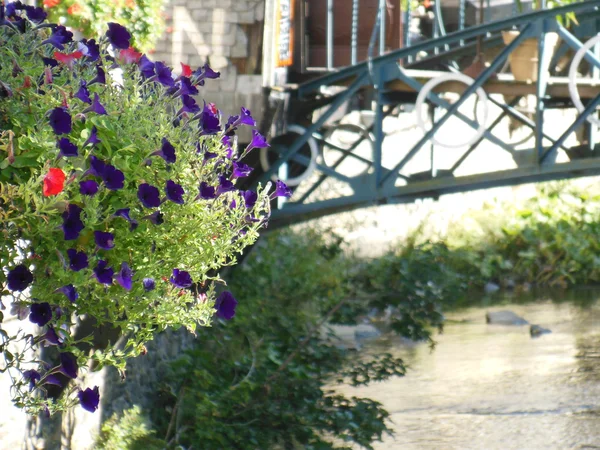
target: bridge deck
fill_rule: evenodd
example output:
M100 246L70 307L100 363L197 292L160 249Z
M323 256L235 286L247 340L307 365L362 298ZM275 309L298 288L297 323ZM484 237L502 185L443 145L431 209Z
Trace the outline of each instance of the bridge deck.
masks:
M512 74L501 73L484 83L483 88L489 94L500 94L513 96L536 95L536 82L519 81L515 80ZM568 77L549 77L546 92L547 97L564 98L569 98ZM580 77L577 81L578 92L582 99L594 99L600 92L600 80ZM429 70L408 69L402 72L422 84L449 72ZM461 94L465 89L465 84L455 81L449 81L434 87L433 92L440 93L452 92ZM393 80L385 85L388 90L403 92L417 92L401 80ZM297 90L298 84L288 84L282 87L274 87L273 90ZM335 84L342 86L350 85L356 77L350 77Z
M497 75L492 79L488 80L483 86L484 90L488 93L516 96L525 95L535 95L537 83L533 82L519 81L515 80L512 74L506 74L502 73ZM568 78L564 77L549 77L545 95L552 97L569 97ZM596 79L579 77L576 81L581 98L595 98L600 92L600 80ZM422 84L447 72L424 70L406 70L405 74L418 81ZM453 81L443 83L434 88L434 93L451 92L462 93L465 89L465 84ZM414 90L405 83L400 80L393 80L385 86L390 89L405 92L414 92Z

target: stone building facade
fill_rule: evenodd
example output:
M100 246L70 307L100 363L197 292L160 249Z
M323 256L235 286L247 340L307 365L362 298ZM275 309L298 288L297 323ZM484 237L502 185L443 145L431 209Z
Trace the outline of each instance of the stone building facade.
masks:
M199 95L207 101L214 103L227 115L237 113L241 106L249 108L256 119L260 121L262 104L262 50L265 4L265 0L170 0L166 10L167 28L151 56L155 60L161 60L176 68L180 67L181 62L196 67L208 61L213 69L221 72L221 79L208 81ZM239 139L243 142L249 137L242 135Z

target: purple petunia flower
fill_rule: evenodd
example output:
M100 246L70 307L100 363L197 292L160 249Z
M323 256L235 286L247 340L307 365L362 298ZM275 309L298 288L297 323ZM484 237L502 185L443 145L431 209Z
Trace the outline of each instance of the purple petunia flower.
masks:
M42 44L51 44L56 48L60 50L64 50L64 44L69 44L72 40L73 34L69 31L62 25L58 25L54 27L54 28L52 33L50 37L42 42Z
M200 127L202 131L200 135L213 135L221 131L220 120L217 109L211 107L205 103L202 111L200 114Z
M257 193L251 190L247 190L242 193L244 200L246 208L250 209L254 207L258 197Z
M175 83L173 78L171 69L162 62L154 62L154 69L155 75L154 79L164 86L169 87L174 87Z
M94 180L88 180L86 181L81 181L80 184L80 192L82 195L93 196L98 192L99 188L99 187L98 183Z
M52 58L42 57L43 63L44 61L44 66L48 66L52 68L58 66L58 62L54 59Z
M108 263L103 260L99 260L96 267L93 269L95 278L102 284L111 285L113 280L114 271L111 267L107 267Z
M62 352L60 356L61 365L59 371L68 377L73 379L77 378L78 367L77 358L73 353L69 352Z
M82 408L92 413L96 411L98 407L100 399L99 390L98 386L96 386L92 389L88 388L84 390L79 390L78 395Z
M91 104L92 102L89 91L87 88L87 84L85 80L81 79L80 82L80 86L78 90L74 95L74 97L78 98L80 100L85 103Z
M78 149L76 145L70 142L68 138L64 137L58 140L58 144L59 152L59 156L70 157L74 157L78 156Z
M115 245L114 242L114 236L111 232L94 231L94 235L96 244L99 248L107 250L113 249Z
M186 288L190 287L193 283L191 276L187 271L180 270L175 268L171 277L170 278L170 282L177 287L182 288Z
M78 49L85 55L88 60L92 62L98 60L99 56L100 50L99 46L94 39L82 39L78 44Z
M143 281L143 286L146 292L147 291L148 292L153 290L156 288L155 281L153 278L144 278Z
M30 392L34 389L35 385L41 378L41 377L40 373L35 370L31 369L32 370L27 370L23 372L23 378L27 381L29 382Z
M97 73L96 77L89 82L88 85L89 86L96 83L102 84L106 84L106 75L104 70L100 65L96 65L96 73Z
M155 187L146 183L144 183L139 186L137 196L140 201L144 207L149 208L154 208L160 206L160 194L159 190Z
M85 227L80 217L82 210L80 207L74 204L69 204L68 208L69 209L62 214L63 219L63 223L62 227L64 234L64 240L74 240L78 238L80 233Z
M235 310L238 303L237 301L229 291L223 291L217 298L215 302L214 308L216 309L216 313L217 317L223 319L228 320L232 319L235 315Z
M173 146L166 138L162 138L161 150L154 152L151 156L157 155L164 159L167 163L171 163L171 164L176 162L176 152Z
M54 133L58 135L71 133L72 127L72 121L71 117L65 108L61 107L58 107L53 109L49 116L49 121L50 125L53 129Z
M253 170L254 169L249 166L245 164L240 162L234 161L233 164L233 176L236 177L248 177Z
M165 189L166 193L166 197L171 201L178 204L184 204L183 196L185 192L181 185L178 184L171 180L167 180Z
M24 264L18 265L8 272L7 278L8 284L8 289L12 291L24 291L33 281L33 276L29 269Z
M142 219L147 219L151 221L154 225L160 225L165 222L164 221L164 215L159 211L157 211L145 217Z
M94 99L91 105L83 111L84 114L90 112L94 112L99 115L107 115L106 109L104 107L100 102L99 96L96 92L94 95Z
M84 175L90 174L95 176L100 177L102 176L107 165L105 162L92 155L90 158L90 167L86 173Z
M48 323L52 318L52 310L50 304L46 302L41 303L35 303L30 306L30 311L29 320L40 327L42 327Z
M126 220L130 223L130 231L133 231L138 226L138 222L130 217L130 208L124 208L116 211L113 216L118 217L124 218Z
M47 14L43 8L26 5L24 8L26 12L28 19L34 23L39 24L43 22L47 18Z
M43 335L43 337L42 341L44 342L44 346L59 345L63 344L63 340L59 337L54 328L50 327L49 327L48 331Z
M115 278L118 284L119 284L128 291L132 289L132 282L133 272L126 262L122 262L121 268L119 272Z
M217 196L223 193L230 192L236 189L233 183L225 177L223 176L219 176L219 185L216 192Z
M198 93L198 89L193 85L191 81L188 77L182 76L179 81L179 90L178 88L179 95L197 95Z
M97 135L97 130L96 126L93 126L91 130L90 135L83 145L83 147L87 146L88 144L92 144L92 146L93 146L101 142Z
M239 123L244 125L251 126L256 126L256 122L251 115L251 111L244 107L241 107L241 111L239 121Z
M255 148L266 148L271 146L267 143L267 142L264 136L263 136L256 130L252 130L252 140L250 144L246 147L245 152L246 153Z
M205 151L203 159L204 159L204 163L205 162L218 156L217 153L213 153L208 151Z
M18 11L22 11L25 7L20 0L17 0L6 4L4 12L5 12L5 15L9 17L14 18L18 17L17 12ZM0 11L2 11L2 8L0 8Z
M125 177L123 172L115 168L114 166L107 164L104 169L101 175L100 175L107 189L114 191L124 188L124 183Z
M197 198L201 198L206 200L213 199L217 197L214 187L209 185L205 182L201 182L199 189L199 194Z
M283 181L279 180L276 183L275 197L281 197L290 198L292 195L292 191Z
M67 249L67 253L69 260L69 268L74 271L79 271L88 267L88 258L85 252L81 251L82 252L78 252L74 249Z
M185 112L190 113L195 113L201 110L200 109L195 100L190 96L185 94L181 97L183 105L182 108L178 111L176 115L178 116Z
M73 303L77 300L79 296L73 284L68 284L54 291L56 293L60 293L64 294L71 303Z
M24 320L29 314L29 308L25 303L21 302L14 302L11 304L11 308L10 312L11 314L16 316L20 320Z
M154 74L154 70L155 64L151 60L150 61L146 55L142 55L138 63L138 66L144 78L151 78Z
M198 69L191 75L195 77L197 82L199 82L203 80L204 79L216 79L220 77L220 72L215 72L217 71L212 70L208 64L206 64Z
M45 376L43 385L44 384L51 384L59 386L62 386L61 380L55 375L54 374L50 374L50 375Z
M125 50L130 47L130 43L131 35L126 28L119 24L110 22L108 24L108 30L106 34L112 46L119 49Z

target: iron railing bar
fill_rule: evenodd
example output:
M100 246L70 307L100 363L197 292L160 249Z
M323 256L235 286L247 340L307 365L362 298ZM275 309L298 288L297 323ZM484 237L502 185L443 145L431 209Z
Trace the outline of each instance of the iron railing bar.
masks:
M351 185L354 180L350 177L341 174L330 168L319 163L315 163L315 168L328 176L334 178ZM307 167L311 160L311 158L298 153L291 156L290 160L306 165Z
M366 82L367 78L367 74L363 73L334 101L333 101L322 115L318 118L316 122L310 125L306 130L304 135L295 140L293 144L289 147L271 167L271 168L260 177L257 182L267 183L271 177L279 168L283 164L289 160L290 156L297 152L308 140L325 122L343 103L353 96L355 92L359 90Z
M436 40L428 40L414 45L408 48L404 48L389 52L372 60L372 64L383 64L390 63L432 48L455 42L461 39L469 39L488 32L495 32L511 28L520 25L529 25L540 20L551 18L570 12L579 13L590 10L600 11L598 0L589 0L582 2L543 11L537 11L469 28L449 34ZM296 90L299 97L319 89L324 85L329 85L337 81L361 74L367 69L368 62L362 62L355 66L349 67L322 77L306 82L298 86Z
M334 0L327 0L327 22L326 26L327 40L327 70L332 71L333 69L334 53L333 49L334 39L333 4Z
M453 173L479 145L485 138L485 136L482 136L474 142L469 148L455 163L449 170ZM488 126L487 130L490 132L501 122L504 117L508 114L504 109L503 112ZM517 97L508 104L512 107L517 104L521 97Z
M527 36L531 26L529 23L525 28L510 44L503 49L489 66L475 79L474 83L468 86L456 103L452 104L446 112L424 135L413 147L403 159L385 176L389 178L390 174L399 172L412 158L421 148L424 144L432 138L440 127L451 117L457 113L459 108L469 96L475 92L496 70L504 61L508 56ZM431 93L427 95L430 98ZM386 181L385 177L382 182Z
M571 133L573 132L586 121L588 116L595 111L597 106L600 105L600 94L598 94L585 108L582 112L563 134L559 137L553 145L542 154L539 160L541 165L547 157L556 152L558 148L562 145Z
M512 148L499 138L498 138L488 131L483 134L488 140L497 145L509 153L512 153ZM398 77L416 91L420 90L423 87L420 83L401 72ZM430 100L434 102L438 106L448 109L451 105L450 103L440 98L436 94L432 93L429 95L431 96ZM478 123L461 113L457 111L456 116L472 128L477 130Z
M565 42L571 48L576 51L582 48L583 44L582 42L565 28L561 25L559 25L557 31L559 35ZM587 50L584 57L588 62L597 68L600 68L600 61L597 57L591 50Z
M359 15L359 0L353 0L352 19L352 25L351 58L351 64L354 65L357 63L358 53L357 48L358 50L358 37Z
M488 100L492 102L493 104L507 112L507 114L513 117L518 120L526 126L535 131L535 122L533 121L513 107L504 104L495 99L488 95ZM547 140L554 144L556 140L543 132L543 137ZM567 150L565 146L561 146L562 150ZM521 98L520 96L516 98Z

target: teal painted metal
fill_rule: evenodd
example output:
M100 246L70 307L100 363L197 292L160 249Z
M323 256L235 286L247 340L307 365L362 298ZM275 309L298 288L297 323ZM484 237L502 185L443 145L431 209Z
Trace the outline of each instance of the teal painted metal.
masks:
M370 57L368 61L331 73L288 90L287 95L296 106L322 95L320 91L323 86L339 86L343 91L333 96L330 103L319 100L320 114L317 120L306 128L306 133L298 137L288 148L278 148L280 158L258 179L263 184L275 175L282 164L292 161L308 166L309 158L298 153L311 136L321 143L325 138L321 131L328 119L364 89L373 91L375 103L374 124L360 133L364 140L374 131L373 159L352 154L357 145L342 150L343 157L330 167L317 162L316 167L321 174L299 199L292 198L282 209L273 212L271 223L275 226L374 204L409 202L417 198L436 197L444 194L527 182L580 176L600 173L600 157L573 158L567 163L555 163L557 149L572 152L565 144L567 138L593 114L600 103L600 94L587 103L583 111L558 139L553 139L544 132L544 114L547 108L550 78L542 63L552 58L542 36L551 31L557 31L567 46L576 51L583 45L578 38L558 24L555 17L571 11L588 18L600 18L600 1L587 1L552 10L541 10L463 30L376 57ZM423 87L414 71L409 76L398 62L436 48L452 48L489 33L511 29L516 26L521 34L502 50L487 67L465 88L457 102L451 104L438 94L429 92L426 99L434 105L445 110L431 127L392 169L383 166L385 132L383 128L383 118L390 112L383 111L389 83L399 81L418 92ZM532 37L538 38L540 63L535 84L535 119L531 119L515 109L520 95L505 103L488 97L501 110L482 135L453 163L451 169L435 173L435 153L431 150L431 169L427 175L414 176L400 173L414 156L425 150L423 146L430 142L442 125L451 117L456 117L475 130L480 125L458 110L462 103L489 80L524 39ZM509 116L535 131L534 165L527 167L466 176L455 176L456 172L470 154L485 140L490 142L515 156L516 149L493 133L505 116ZM329 176L345 183L352 189L353 194L337 198L307 203L311 194ZM366 163L371 170L356 176L346 176L337 171L338 167L348 157ZM600 61L592 50L583 55L593 67L600 67ZM336 128L335 124L327 124L327 129ZM380 34L381 29L375 28L374 35ZM592 153L595 142L589 142ZM335 149L335 144L327 143L329 147ZM550 142L550 147L545 147L545 142ZM406 185L397 185L401 181Z

